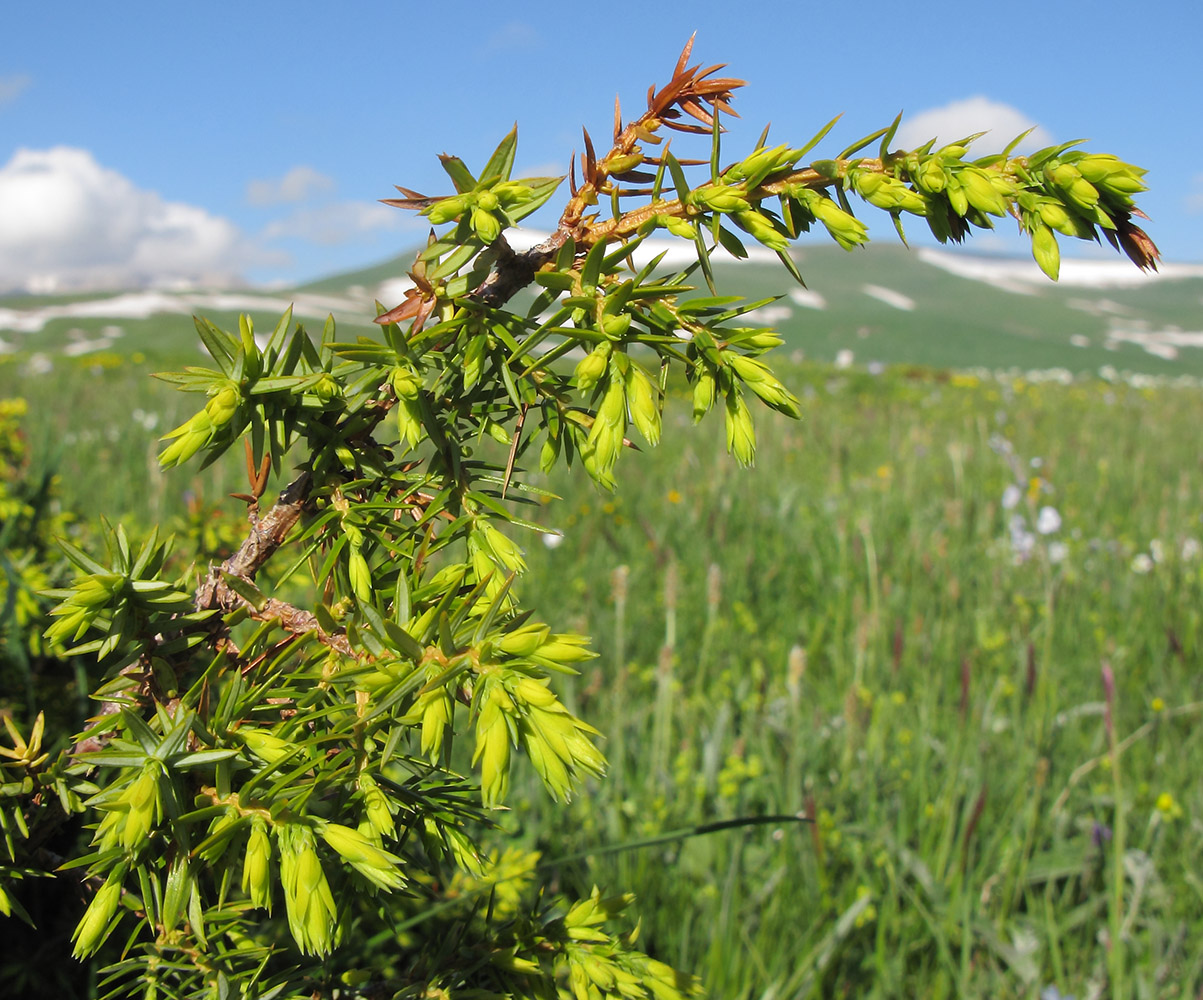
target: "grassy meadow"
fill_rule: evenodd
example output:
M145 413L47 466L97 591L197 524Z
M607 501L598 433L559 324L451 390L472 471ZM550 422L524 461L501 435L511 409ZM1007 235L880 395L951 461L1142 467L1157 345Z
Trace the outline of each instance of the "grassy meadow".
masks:
M569 703L606 734L611 775L565 808L549 801L528 769L500 823L522 843L541 850L555 883L586 891L594 883L638 892L644 944L660 958L698 971L715 998L874 997L1195 997L1203 987L1203 728L1203 600L1203 469L1196 437L1200 389L1096 380L1060 382L891 367L878 374L806 364L784 372L803 402L803 420L791 423L759 408L757 467L742 471L725 455L718 417L691 428L684 399L670 400L662 446L623 458L614 496L563 475L548 484L564 498L533 515L557 536L528 536L523 600L554 626L591 633L600 656L566 686ZM38 460L58 463L63 503L84 519L106 516L213 529L204 507L243 487L236 465L160 476L154 465L155 437L181 421L191 400L147 378L145 366L92 356L30 378L14 363L0 366L0 395L28 399L27 436ZM743 817L782 814L815 819L726 828L638 847L665 834Z

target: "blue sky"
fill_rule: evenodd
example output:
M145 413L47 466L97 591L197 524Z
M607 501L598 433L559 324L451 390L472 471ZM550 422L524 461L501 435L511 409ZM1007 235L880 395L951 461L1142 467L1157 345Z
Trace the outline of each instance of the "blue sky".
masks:
M406 213L376 205L398 183L432 194L450 190L435 155L446 150L478 165L516 120L519 125L518 173L561 172L585 124L596 138L608 135L615 93L636 113L649 83L664 83L682 44L696 29L695 58L746 80L729 151L751 142L770 119L775 141L803 142L837 112L845 116L817 156L888 123L902 109L917 129L957 128L957 109L1007 142L1020 125L1035 124L1048 142L1090 137L1091 146L1148 167L1147 228L1170 261L1203 261L1203 142L1200 138L1202 8L1193 2L911 3L772 4L696 2L661 6L653 24L641 24L638 4L456 3L454 17L441 22L432 3L214 3L9 4L0 41L0 286L48 290L80 285L214 281L240 276L259 282L291 282L377 262L413 245L423 232ZM1018 250L1007 222L1004 234L975 242L979 250ZM865 209L874 237L895 240L889 220Z

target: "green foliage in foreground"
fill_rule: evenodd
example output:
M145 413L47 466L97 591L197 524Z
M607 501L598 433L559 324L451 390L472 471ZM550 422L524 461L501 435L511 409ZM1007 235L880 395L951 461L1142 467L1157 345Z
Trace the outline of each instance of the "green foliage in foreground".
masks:
M564 497L534 519L565 534L557 548L528 545L527 593L551 618L593 635L601 658L561 690L566 703L608 735L609 778L565 815L519 770L505 831L557 858L584 849L590 857L542 871L567 886L622 885L638 888L644 942L663 960L698 971L714 995L972 995L1033 997L1048 983L1080 998L1103 985L1117 848L1115 799L1107 764L1101 664L1110 663L1116 678L1115 725L1120 738L1136 737L1121 754L1122 808L1127 826L1124 942L1131 977L1150 996L1193 996L1203 976L1203 907L1194 888L1203 806L1196 774L1203 561L1199 558L1203 481L1193 441L1178 432L1198 412L1199 392L1083 382L1069 386L891 370L879 377L810 367L789 371L804 417L763 428L758 468L741 473L724 454L721 428L682 438L666 416L665 442L656 452L631 457L632 473L611 498L564 477L546 484ZM597 850L755 812L789 813L809 805L823 820L820 840L790 827L718 833L611 857ZM1018 513L1032 532L1044 505L1057 509L1063 524L1018 564L1008 521ZM138 445L112 475L137 483L146 473ZM55 414L33 407L28 436ZM1014 483L1023 499L1009 512L1001 499ZM149 493L134 523L162 509ZM983 786L981 819L965 833ZM507 870L531 874L521 854Z
M100 710L70 744L37 722L9 729L8 878L50 874L42 829L81 821L85 838L55 870L82 872L86 907L72 935L74 957L103 959L97 990L107 996L515 996L676 1000L699 993L698 982L637 948L637 927L616 924L631 896L535 891L535 854L490 853L488 828L511 797L520 752L545 792L560 804L607 768L594 730L550 683L594 657L581 634L555 631L520 607L515 581L527 566L514 534L539 526L513 509L550 499L526 464L551 471L577 465L609 491L631 426L653 447L663 432L662 398L683 373L695 423L717 408L728 453L747 466L757 447L749 401L797 418L803 405L760 359L779 340L771 330L738 325L759 303L725 295L683 299L696 272L713 288L709 239L739 253L737 229L778 253L797 278L787 243L819 222L847 250L866 240L847 192L891 213L921 215L941 238L957 239L1007 213L1031 233L1037 262L1056 274L1055 230L1086 239L1103 234L1142 266L1154 266L1157 251L1130 219L1142 172L1111 157L1057 150L965 162L965 144L892 153L888 127L832 159L799 165L810 147L765 146L720 169L720 117L739 82L688 65L688 46L665 88L650 91L647 111L626 125L616 113L613 148L599 158L586 134L582 173L551 240L524 255L511 252L502 231L555 193L557 179L511 180L516 136L506 136L478 177L453 156L442 159L457 193L433 199L405 189L394 203L455 227L421 252L405 302L380 316L381 337L339 343L331 321L317 340L284 317L263 345L245 318L236 333L197 320L214 366L162 376L207 401L167 436L160 464L214 463L238 442L246 446L250 532L231 557L192 573L155 531L136 539L123 527L104 529L105 555L64 544L78 577L57 591L47 638L93 664ZM627 265L633 243L658 227L695 244L697 263L669 277ZM690 184L682 161L660 145L662 129L710 135L709 179ZM833 953L871 908L871 887L836 920L818 954ZM834 820L804 801L819 853L836 847ZM270 476L300 465L271 508L259 509ZM1121 995L1129 966L1123 948L1111 948L1109 986ZM792 991L816 984L816 962L801 961L784 984ZM723 794L756 771L728 761L717 786ZM858 677L844 716L850 724L873 693ZM505 308L530 283L542 290L524 313ZM671 724L663 708L654 735L663 757ZM754 820L795 825L755 802ZM630 764L621 719L614 757ZM614 211L604 222L590 210L605 195ZM1122 907L1125 878L1118 867L1113 898ZM880 137L876 160L853 155ZM558 363L572 352L584 354L571 373ZM1118 798L1118 745L1108 722ZM985 809L979 795L964 842ZM1113 942L1124 932L1122 912L1111 921ZM962 934L962 966L973 957Z

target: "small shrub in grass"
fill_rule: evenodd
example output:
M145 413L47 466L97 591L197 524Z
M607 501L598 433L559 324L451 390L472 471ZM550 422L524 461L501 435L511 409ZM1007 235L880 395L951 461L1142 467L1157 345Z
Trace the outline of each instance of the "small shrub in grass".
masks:
M684 372L695 422L718 410L728 450L745 466L755 458L754 405L798 416L798 402L763 359L780 338L748 317L765 303L717 293L709 256L717 246L743 257L748 239L767 247L799 281L790 241L817 225L849 251L868 240L850 199L924 220L941 239L959 240L1009 213L1031 235L1037 263L1055 277L1058 232L1087 239L1102 234L1144 268L1156 264L1156 248L1131 220L1142 171L1111 157L1062 148L969 160L968 142L891 151L896 122L826 159L804 160L831 125L801 147L760 141L733 160L724 159L722 119L742 82L690 64L687 45L667 82L630 121L616 106L612 142L600 151L589 134L555 233L525 253L510 248L505 231L553 197L566 178L511 178L517 133L508 134L480 169L442 156L453 193L429 196L404 188L387 203L423 214L436 229L414 263L404 301L378 315L379 337L340 342L332 320L314 337L285 315L261 344L246 318L235 332L196 320L214 365L161 376L205 403L165 438L161 465L210 464L235 445L247 451L246 537L228 559L179 574L167 539L106 529L104 555L63 544L78 577L58 591L48 637L89 660L97 712L73 739L28 726L12 730L5 899L17 905L35 874L79 886L79 918L68 947L75 959L96 962L95 992L107 996L623 997L668 1000L697 994L698 980L641 951L625 892L568 898L539 883L535 858L493 849L514 766L524 757L554 801L566 801L607 769L599 732L565 706L558 683L592 656L585 638L540 620L521 601L526 506L543 498L530 473L567 464L610 491L633 435L655 447L670 373ZM633 261L640 242L660 231L693 244L697 259L676 273ZM47 814L83 827L86 844L51 862L33 827ZM668 136L701 139L701 159L677 158ZM534 296L520 311L510 305L524 288ZM274 478L281 487L275 502L262 503Z

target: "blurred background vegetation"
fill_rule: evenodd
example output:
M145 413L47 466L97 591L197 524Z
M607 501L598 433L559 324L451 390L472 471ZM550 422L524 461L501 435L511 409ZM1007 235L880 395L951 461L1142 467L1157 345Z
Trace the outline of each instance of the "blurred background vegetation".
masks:
M842 341L806 353L829 360L782 363L781 374L803 402L797 423L759 409L757 468L740 471L725 453L718 418L691 429L683 387L672 387L663 446L626 458L617 494L601 494L580 477L554 477L547 485L562 497L534 515L549 534L522 537L531 568L519 589L552 626L590 633L601 656L565 688L568 704L605 733L612 774L565 810L550 801L529 768L501 821L507 835L542 852L551 881L586 894L593 883L638 891L644 945L663 960L699 971L714 997L1091 996L1103 988L1110 949L1119 948L1136 996L1194 996L1203 983L1203 791L1199 783L1203 469L1194 433L1202 399L1194 380L1018 370L1006 341L966 363L940 326L927 328L923 364L830 365ZM195 361L188 337L152 340L55 360L40 374L24 350L0 362L4 566L2 704L26 728L34 706L50 709L60 735L78 728L87 713L80 665L56 658L37 638L47 603L36 595L65 571L51 536L86 538L100 517L173 530L179 553L217 559L241 538L245 474L238 461L163 475L154 460L158 437L187 417L189 400L149 377L150 371ZM615 849L669 832L741 816L804 812L816 823L727 830L632 850ZM17 983L37 937L5 952L0 974ZM78 901L64 900L64 927L78 919ZM34 911L38 893L23 885L18 896Z

